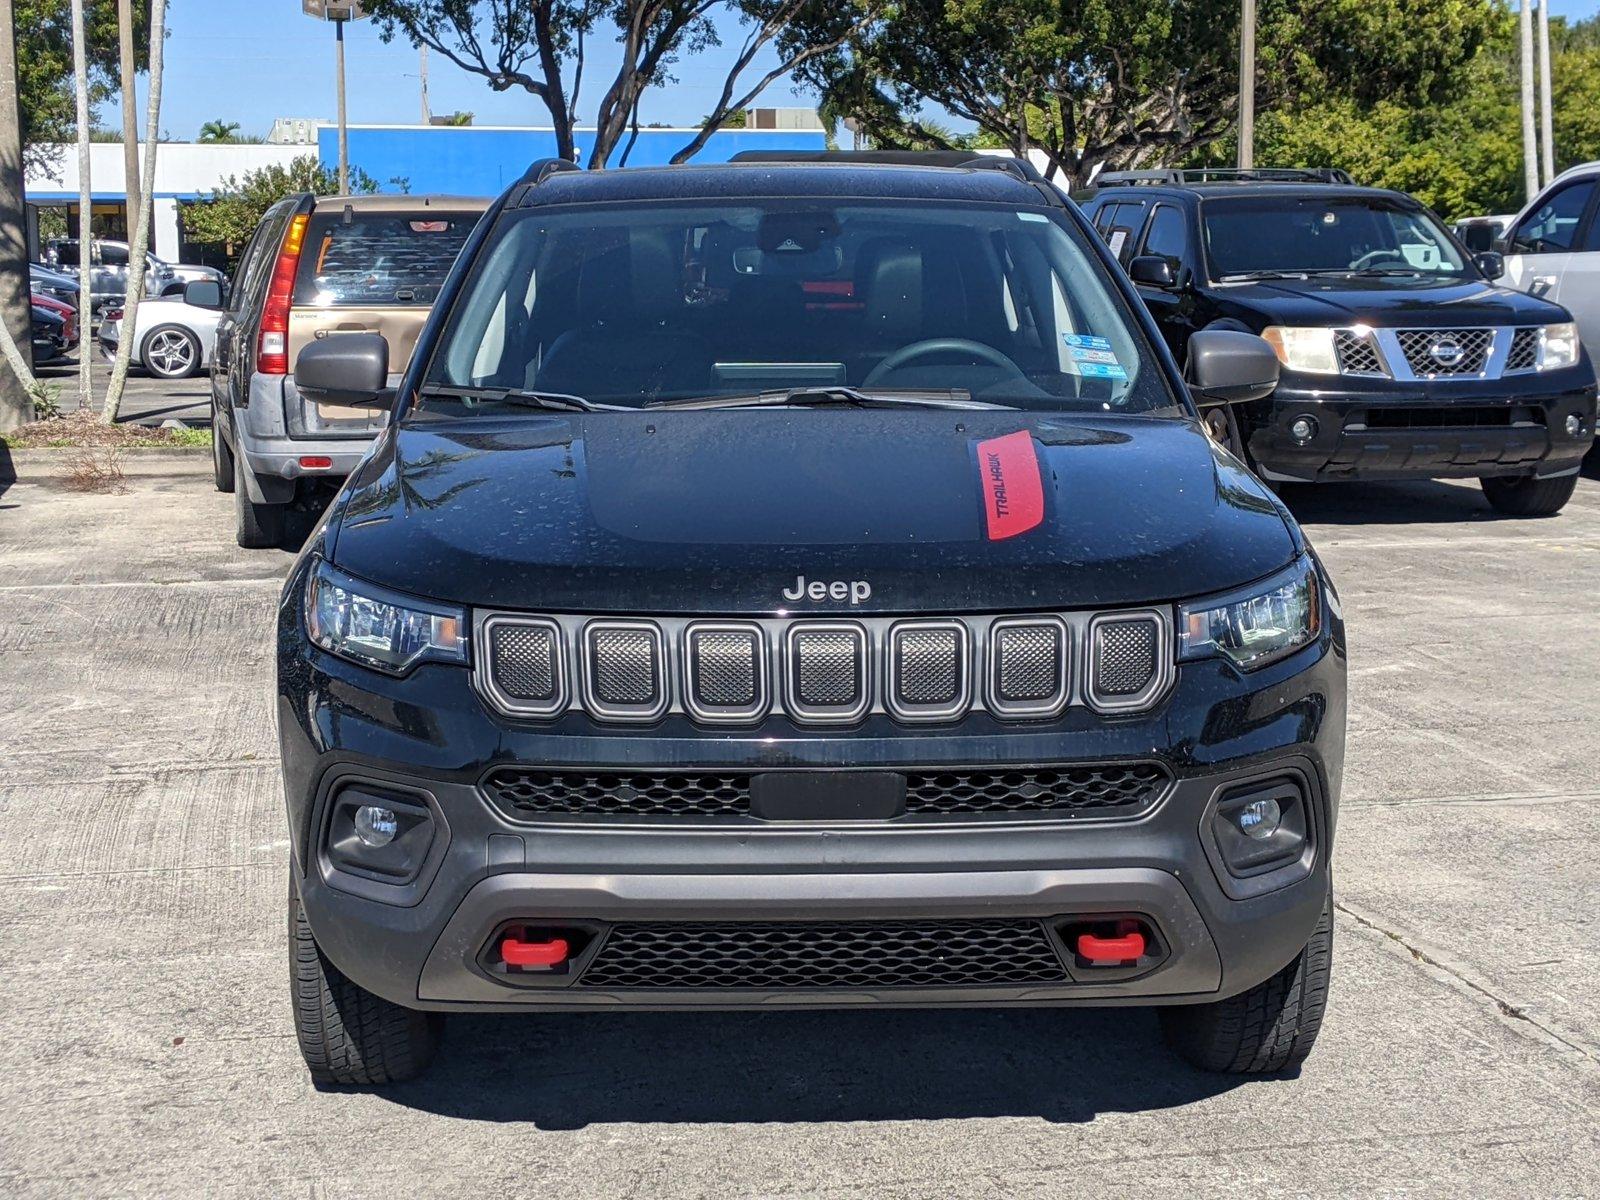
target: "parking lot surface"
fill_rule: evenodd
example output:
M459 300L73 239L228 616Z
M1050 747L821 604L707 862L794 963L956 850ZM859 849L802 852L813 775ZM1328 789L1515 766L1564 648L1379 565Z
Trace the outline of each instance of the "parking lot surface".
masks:
M182 380L165 380L148 374L134 366L130 371L119 413L121 422L159 425L168 420L176 420L192 427L208 427L211 421L209 376L204 373ZM79 408L78 367L75 359L40 367L37 377L59 389L58 403L64 412ZM110 375L110 367L95 349L93 380L93 406L98 411L103 402Z
M1298 1077L1242 1083L1192 1072L1166 1053L1148 1011L863 1012L454 1018L432 1075L381 1094L315 1092L298 1059L288 1006L284 906L287 847L271 711L271 614L289 555L235 549L230 498L212 492L206 464L133 463L126 495L84 497L29 473L0 493L0 956L7 1002L0 1063L0 1192L8 1196L377 1195L835 1196L839 1197L1139 1195L1582 1196L1600 1194L1600 788L1599 481L1589 478L1557 519L1495 519L1474 484L1413 484L1294 490L1288 497L1341 587L1352 651L1349 762L1334 866L1338 907L1332 1003L1317 1051Z

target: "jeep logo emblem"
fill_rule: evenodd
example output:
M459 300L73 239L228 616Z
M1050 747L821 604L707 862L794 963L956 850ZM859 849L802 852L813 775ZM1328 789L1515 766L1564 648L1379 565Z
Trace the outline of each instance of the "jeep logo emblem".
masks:
M829 599L842 602L847 600L853 607L868 600L872 593L870 585L866 580L842 581L808 581L803 575L799 575L791 588L782 589L783 598L791 602L806 600L821 602Z
M1434 361L1442 367L1452 367L1460 363L1464 357L1465 351L1461 344L1452 337L1445 336L1435 340L1430 344L1429 352Z

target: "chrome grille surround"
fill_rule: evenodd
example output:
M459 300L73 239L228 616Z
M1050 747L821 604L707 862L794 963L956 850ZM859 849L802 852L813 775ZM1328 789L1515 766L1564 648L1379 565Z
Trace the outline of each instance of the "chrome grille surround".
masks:
M955 620L915 620L896 623L889 631L884 691L886 708L899 720L915 722L959 719L968 710L972 695L972 658L970 633L965 623Z
M850 724L865 716L872 704L872 675L868 636L864 627L852 621L808 620L790 624L784 642L785 668L783 672L786 711L797 720L820 724Z
M1090 707L1101 713L1139 711L1149 707L1171 682L1174 656L1167 619L1161 610L1096 615L1089 625L1089 664L1086 700ZM1149 670L1142 670L1142 662L1148 658Z
M1073 639L1066 623L1057 616L1003 618L991 624L988 641L987 704L992 712L1004 717L1039 719L1053 717L1065 709L1071 697L1071 667L1073 659ZM1026 686L1018 673L1028 671Z
M786 717L798 724L837 725L883 714L903 724L953 723L976 711L1006 720L1040 721L1058 718L1069 706L1120 713L1153 706L1176 677L1171 609L1152 607L1139 609L924 618L886 615L724 618L683 616L605 618L574 614L474 610L472 634L473 684L488 706L512 718L550 721L569 712L604 722L643 723L678 714L707 725L752 725L773 717ZM968 686L965 706L918 706L891 696L899 676L896 628L964 627ZM1160 624L1158 682L1134 698L1091 696L1091 627L1096 621L1152 616ZM791 637L794 631L819 628L825 633L850 631L846 644L862 647L864 684L855 704L794 706ZM591 628L618 628L643 636L656 653L658 694L650 704L613 704L596 695L586 649ZM732 691L708 692L709 678L695 690L690 631L761 636L761 704L721 706L704 701L732 697ZM516 695L501 682L494 665L495 630L503 626L529 626L556 634L561 702L540 702ZM1007 676L1007 648L1034 653L1014 660ZM1049 670L1040 675L1039 646L1060 649L1043 657ZM716 649L725 656L731 645L718 642Z
M582 646L584 705L589 712L606 720L647 722L657 720L668 710L670 696L665 677L667 664L661 628L653 622L626 620L591 620L584 626Z
M761 720L771 707L769 653L762 627L754 622L707 622L689 624L684 633L682 656L684 706L695 720L710 723L748 724Z

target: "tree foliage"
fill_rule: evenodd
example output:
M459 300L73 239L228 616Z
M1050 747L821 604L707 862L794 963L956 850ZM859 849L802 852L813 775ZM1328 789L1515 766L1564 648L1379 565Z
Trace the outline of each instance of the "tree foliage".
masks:
M878 145L936 147L944 141L919 116L924 105L935 105L976 125L982 140L1016 150L1039 149L1069 183L1080 183L1098 168L1127 168L1180 161L1230 133L1237 117L1239 4L1232 0L900 0L891 17L860 30L838 51L803 64L798 74L822 93L826 108L853 116ZM1262 0L1259 10L1258 104L1339 95L1364 104L1387 98L1434 100L1445 94L1492 28L1498 10L1491 0Z
M22 138L30 164L44 163L44 147L74 140L76 130L70 0L14 0L15 33L17 45L17 80ZM86 45L91 105L96 105L116 92L120 85L116 15L116 0L85 0ZM140 71L148 65L149 35L149 0L134 0L135 58Z
M385 40L399 36L439 54L467 72L481 76L497 92L519 89L536 98L549 114L560 157L578 160L575 130L582 101L589 42L598 37L616 42L621 51L615 72L600 81L602 91L595 108L595 139L588 155L588 166L606 166L619 148L624 162L640 127L640 105L651 90L675 84L674 70L680 59L722 45L722 30L738 28L740 40L707 123L679 152L677 161L692 156L733 113L746 109L770 84L818 59L837 52L847 37L860 32L887 0L368 0L365 6ZM757 65L764 56L778 61L770 71Z
M300 156L286 166L276 164L225 179L205 200L184 206L183 222L189 242L221 248L230 260L241 252L269 207L290 194L306 192L321 196L338 194L338 173L323 166L315 154ZM351 168L351 191L357 193L377 192L378 183L359 168Z

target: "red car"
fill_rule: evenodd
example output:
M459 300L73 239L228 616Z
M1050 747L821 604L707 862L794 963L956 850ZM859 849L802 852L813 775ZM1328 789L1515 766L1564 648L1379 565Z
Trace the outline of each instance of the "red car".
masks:
M66 347L69 351L77 346L79 339L77 310L70 304L34 292L30 298L32 306L51 312L62 318L65 323L64 332Z

